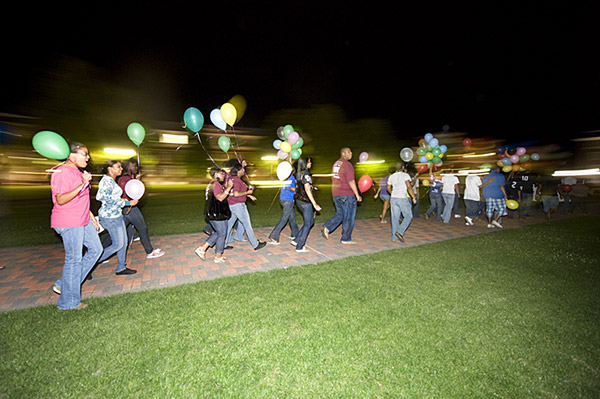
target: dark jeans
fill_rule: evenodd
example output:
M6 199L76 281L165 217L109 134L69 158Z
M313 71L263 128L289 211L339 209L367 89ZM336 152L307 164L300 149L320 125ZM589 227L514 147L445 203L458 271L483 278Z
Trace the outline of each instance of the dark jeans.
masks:
M297 236L296 237L296 242L297 244L296 249L302 249L305 245L308 236L310 231L314 224L314 210L312 204L302 201L297 200L296 204L303 215L304 223Z
M483 203L477 200L470 200L466 199L464 200L465 208L465 216L467 216L471 218L475 218L477 217L482 213L483 209L482 205Z
M521 201L519 209L520 218L524 218L529 215L531 208L533 197L533 193L529 193L523 192L521 194Z
M126 225L127 239L128 246L133 241L136 229L140 237L140 240L146 253L149 254L154 250L150 240L146 223L140 210L135 205L127 214L128 207L123 207L123 218ZM107 249L112 243L112 239L108 233L102 240L102 246Z
M214 232L206 241L209 245L211 247L216 244L215 251L218 254L223 254L225 246L225 242L227 237L228 227L228 220L219 221L215 220L211 220L210 223L214 231Z
M355 220L357 205L357 201L355 196L334 196L333 198L336 208L336 212L333 217L324 224L324 227L330 232L334 231L341 223L343 227L341 241L351 241L353 228Z
M420 208L420 198L417 198L417 200L412 209L413 217L414 218L419 218Z
M426 212L427 218L428 216L429 218L434 211L437 215L437 220L441 222L441 217L443 210L444 207L441 193L430 193L430 198L431 206Z
M279 200L283 210L281 218L268 237L278 242L282 229L289 223L291 231L291 236L296 239L300 231L299 230L296 220L294 205L294 201L286 200Z

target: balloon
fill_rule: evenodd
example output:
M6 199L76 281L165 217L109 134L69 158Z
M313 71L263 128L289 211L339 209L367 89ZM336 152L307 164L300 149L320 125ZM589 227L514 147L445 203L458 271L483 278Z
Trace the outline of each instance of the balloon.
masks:
M512 164L512 160L511 162L510 158L501 158L503 159L499 162L503 163L501 164L505 166L510 166Z
M568 184L566 184L562 186L562 191L566 193L571 192L572 190L572 186Z
M436 168L440 168L443 164L443 161L442 163L441 159L439 163L434 163L434 165Z
M290 143L286 141L283 141L280 146L280 150L286 153L289 153L291 150L292 149Z
M441 158L445 157L444 156L444 153L440 153L438 156Z
M439 146L439 147L442 153L446 153L448 148L447 147L446 145L443 145Z
M418 145L421 147L425 147L427 146L427 142L423 138L418 141Z
M292 150L296 149L300 149L303 146L304 142L302 138L300 137L296 143L297 144L292 145Z
M506 205L509 209L514 210L518 209L519 205L519 203L515 200L507 200L506 203Z
M287 138L290 133L294 131L294 130L293 126L288 124L289 125L285 125L283 128L284 137Z
M481 165L480 164L480 169L491 169L492 167L493 166L489 163L485 163Z
M516 155L516 148L507 148L506 152L511 156L512 155Z
M435 164L438 164L443 161L440 160L442 159L436 156L435 156L430 160Z
M201 112L197 108L191 107L185 111L183 116L185 127L194 133L198 133L202 129L204 122L204 118Z
M281 140L285 140L285 136L283 130L283 126L279 126L277 130L277 135Z
M434 136L430 133L426 133L424 136L424 140L428 143L432 140Z
M297 160L301 155L301 151L298 149L293 149L290 151L290 155L292 159Z
M277 168L277 175L278 179L282 181L285 180L291 175L292 171L292 166L289 162L285 161L284 161L280 163L279 164Z
M361 154L359 156L359 162L364 162L368 160L368 156L369 156L367 152L361 152Z
M520 165L518 164L513 164L512 167L512 171L517 172L521 169Z
M515 164L519 162L519 156L515 154L513 155L511 155L510 158L509 158L512 163Z
M299 139L299 136L297 132L293 131L288 134L287 139L290 145L292 145L296 144Z
M421 147L420 146L417 150L417 154L421 156L425 155L426 153L426 152L425 148Z
M400 158L405 162L410 162L413 158L414 154L411 148L407 147L404 147L400 152Z
M434 164L433 163L432 161L428 161L427 164L428 168L432 168Z
M227 153L230 148L231 143L229 137L225 136L221 136L218 140L218 145L221 149L223 151Z
M287 158L288 157L288 153L285 152L281 150L279 150L277 154L278 158L282 160Z
M277 139L273 141L273 147L278 150L280 149L280 144L281 146L282 141L278 139Z
M503 162L501 161L503 160L498 160L496 164L500 167L501 167L505 166Z
M439 148L434 148L432 151L432 152L434 156L438 156L442 154L442 152L440 148L438 147Z
M358 182L358 187L361 193L365 192L371 188L373 184L372 178L370 176L366 175L360 178Z
M220 129L225 131L227 127L227 126L226 122L222 118L220 109L216 108L211 111L210 115L210 119L214 126Z
M463 141L463 145L468 149L471 147L472 143L471 139L467 138L466 137Z
M521 166L523 169L527 169L531 166L530 162L523 162L522 164L521 162Z
M430 186L430 181L427 179L423 179L425 180L422 180L421 184L426 187Z
M127 133L129 138L132 142L138 146L142 143L145 137L145 131L142 125L134 122L134 123L129 124L127 128Z
M237 112L235 107L230 103L226 103L221 106L221 107L220 111L222 118L228 125L232 126L235 124L237 116Z
M538 161L540 159L540 155L538 153L535 153L531 154L531 159L535 161Z
M426 155L423 155L419 157L419 162L422 163L426 163L428 161L426 157L424 156Z
M425 156L426 159L428 160L432 160L434 157L433 153L429 152L427 152Z
M521 156L525 154L526 152L526 148L522 147L517 147L516 151L516 155Z
M522 163L527 161L531 158L530 157L528 154L524 154L519 157L519 161Z
M139 200L143 195L145 191L145 188L144 183L137 179L130 179L125 185L125 192L131 199L135 200Z
M499 146L496 148L496 152L499 154L503 154L505 151L506 150L504 146Z
M70 151L69 146L65 139L57 133L50 131L40 131L33 136L32 143L35 150L41 155L45 157L57 160L63 160L68 158Z
M428 168L427 164L425 163L422 164L417 168L417 172L420 173L421 173L425 172Z
M227 102L234 106L236 113L235 123L239 122L243 116L245 112L247 103L244 97L240 95L236 95Z
M503 166L502 170L504 171L502 172L508 173L512 171L512 166L508 165L510 166L504 165L506 166Z
M438 147L439 143L439 140L437 138L433 138L429 141L429 145L433 148Z

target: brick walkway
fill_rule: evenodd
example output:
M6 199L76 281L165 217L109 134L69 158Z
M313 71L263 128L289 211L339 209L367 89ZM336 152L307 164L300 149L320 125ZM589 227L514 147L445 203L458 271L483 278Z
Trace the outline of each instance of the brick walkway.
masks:
M166 253L162 258L146 259L142 245L135 241L127 253L127 266L138 271L136 275L118 276L114 274L116 256L112 257L109 263L99 265L93 273L93 279L85 282L82 287L82 298L99 297L183 284L252 272L265 271L321 262L397 248L419 245L498 230L487 229L485 222L476 221L474 226L465 226L463 219L454 219L448 224L422 219L414 219L405 236L406 244L391 243L391 224L381 224L378 219L357 220L352 238L357 241L358 245L344 245L340 244L341 226L331 234L329 240L322 239L320 230L324 221L318 220L308 239L307 247L311 252L297 254L294 247L289 245L288 228L283 231L280 245L269 245L258 251L253 251L248 242L236 243L235 248L225 252L228 262L216 264L212 261L214 249L209 250L206 261L202 261L194 252L195 248L206 240L206 236L202 233L151 237L154 247L163 249ZM51 304L56 305L58 297L51 289L53 282L60 277L64 260L64 250L62 244L0 249L0 266L6 266L0 273L0 312ZM546 218L538 217L522 221L505 219L504 226L508 228L543 222ZM255 228L256 237L265 241L272 228Z

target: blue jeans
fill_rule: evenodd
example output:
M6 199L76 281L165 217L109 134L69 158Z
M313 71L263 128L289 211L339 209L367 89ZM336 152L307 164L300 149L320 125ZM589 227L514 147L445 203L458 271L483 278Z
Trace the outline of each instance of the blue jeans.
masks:
M126 257L127 251L127 234L123 217L121 216L115 218L99 218L102 225L109 233L112 241L110 246L106 248L98 262L102 262L114 254L117 253L117 264L115 272L119 272L125 270Z
M304 223L297 236L296 237L296 249L303 249L310 231L314 224L314 213L312 203L308 203L303 201L296 201L296 204L300 210L303 216Z
M232 243L233 241L232 232L234 224L239 220L238 227L238 231L241 224L245 230L248 240L253 248L256 248L258 245L258 241L253 231L251 223L249 214L245 203L239 203L237 204L230 205L231 215L230 219L228 220L227 233L227 243ZM236 240L240 241L242 239L238 240L239 236L236 231Z
M526 193L522 192L521 195L521 203L519 207L519 214L520 218L524 218L529 215L531 208L533 197L533 193Z
M442 197L444 201L444 209L442 213L442 218L444 223L448 223L451 218L452 214L454 201L456 197L456 194L448 194L442 193Z
M390 202L391 215L392 229L392 241L397 241L398 239L395 234L397 232L404 236L405 233L411 222L413 218L411 200L408 198L403 198L391 197ZM401 224L399 221L401 216L403 219Z
M291 236L296 239L300 231L296 222L296 218L294 206L294 201L286 200L279 200L283 210L281 218L268 237L278 242L281 232L288 222L290 226L291 232Z
M61 278L54 283L61 289L61 294L58 300L58 309L72 309L78 307L81 303L81 285L92 268L102 253L102 246L96 230L91 220L86 226L69 228L55 228L54 230L61 236L65 251L65 261ZM82 255L84 245L87 249L86 255Z
M216 245L215 250L216 254L223 254L228 230L228 220L221 220L223 221L215 220L211 220L210 223L214 231L206 241L210 246Z
M442 216L443 208L443 202L442 198L441 193L431 193L430 191L430 198L431 206L426 212L427 218L428 216L429 218L434 211L437 215L437 220L440 221Z
M357 201L355 196L334 196L333 198L336 209L336 212L331 219L324 223L324 227L330 232L334 231L341 223L343 228L342 233L341 241L351 241L352 232L355 220L357 205Z

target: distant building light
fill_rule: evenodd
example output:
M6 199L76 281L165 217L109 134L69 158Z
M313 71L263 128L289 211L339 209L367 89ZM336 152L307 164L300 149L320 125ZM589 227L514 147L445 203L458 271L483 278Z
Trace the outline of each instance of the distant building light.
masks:
M595 168L593 169L569 170L557 171L554 172L552 176L554 177L575 176L583 176L600 175L600 170L599 168Z
M280 158L277 156L274 155L270 156L265 156L261 157L261 160L268 161L276 161Z
M370 161L358 162L357 164L361 165L372 164L378 164L385 163L385 160L376 160L374 161Z
M463 158L471 158L486 157L495 155L497 153L491 152L490 153L478 154L469 154L463 155Z
M292 183L289 181L269 180L254 180L249 182L253 185L260 186L277 187L290 185Z
M188 144L189 142L189 137L188 135L184 135L170 134L163 133L160 138L160 142L164 143L177 144L181 145L184 144Z
M136 155L136 151L129 149L106 148L105 149L104 147L104 152L107 154L111 155L130 156L134 156Z

